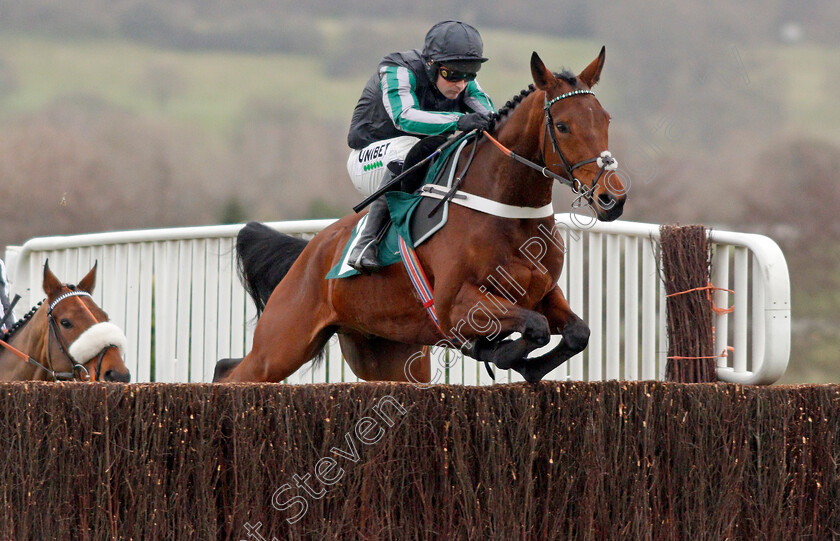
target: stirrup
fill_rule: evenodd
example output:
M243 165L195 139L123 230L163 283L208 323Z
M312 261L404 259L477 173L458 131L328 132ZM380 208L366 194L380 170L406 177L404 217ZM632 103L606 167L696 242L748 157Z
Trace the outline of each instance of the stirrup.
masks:
M378 271L383 267L379 264L378 257L378 245L384 235L383 234L386 228L382 228L378 233L366 239L364 230L360 235L360 242L365 242L364 246L357 245L354 251L360 250L357 255L352 254L348 259L348 265L363 274L371 274Z
M382 267L378 261L378 242L375 238L361 253L355 260L347 261L350 267L363 274L372 274L379 271Z
M370 274L381 269L378 258L378 246L384 235L390 222L390 216L385 199L379 199L372 204L364 228L359 234L358 241L348 258L348 264L357 271L364 274Z

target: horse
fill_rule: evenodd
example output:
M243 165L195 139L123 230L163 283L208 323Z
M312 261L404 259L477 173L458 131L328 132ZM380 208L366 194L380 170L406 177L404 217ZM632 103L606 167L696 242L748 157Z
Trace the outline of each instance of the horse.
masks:
M62 380L130 382L130 374L121 357L126 348L126 339L119 327L109 321L109 317L92 299L96 276L96 263L77 286L60 282L45 262L42 287L47 296L11 327L0 343L0 380L37 380L58 381Z
M431 376L427 346L440 345L458 349L474 359L517 371L532 384L587 346L590 332L585 322L572 311L558 284L566 249L550 208L554 179L571 187L576 196L574 206L586 206L598 220L611 221L621 216L628 191L607 146L610 117L590 89L599 81L606 55L603 47L596 59L577 75L567 71L552 73L534 51L530 64L533 83L497 112L493 129L475 142L470 157L460 156L459 168L469 163L461 178L458 194L472 194L513 209L550 209L534 219L502 216L452 204L446 225L415 250L433 293L437 325L421 304L406 270L399 265L388 265L375 274L328 280L324 276L341 260L343 248L362 214L348 215L331 224L308 242L284 235L254 222L243 227L237 241L237 255L245 286L261 312L255 331L252 350L242 360L219 360L214 381L280 382L322 351L328 339L337 332L344 357L356 375L365 380L428 382ZM552 334L563 336L556 346L544 354L529 358L531 352L548 344Z

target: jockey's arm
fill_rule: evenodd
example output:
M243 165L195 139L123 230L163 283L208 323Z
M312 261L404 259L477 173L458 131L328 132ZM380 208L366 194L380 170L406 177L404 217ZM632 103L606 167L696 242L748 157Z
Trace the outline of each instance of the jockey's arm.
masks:
M465 94L464 99L466 105L474 112L487 114L495 112L495 108L490 98L483 90L476 79L468 83L464 93Z
M463 113L457 112L425 111L419 108L419 101L415 93L416 83L414 74L408 68L396 66L387 66L380 69L380 82L382 89L383 101L387 112L395 126L402 131L423 136L436 135L452 132L457 129L457 122ZM492 103L476 83L472 80L465 91L475 92L466 96L467 104L470 108L478 107L477 112L492 112Z

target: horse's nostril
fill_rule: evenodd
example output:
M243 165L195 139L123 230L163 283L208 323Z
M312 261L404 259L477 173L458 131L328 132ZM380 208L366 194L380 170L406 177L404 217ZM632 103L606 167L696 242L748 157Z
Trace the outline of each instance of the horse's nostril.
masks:
M130 374L127 370L125 373L120 373L113 370L107 370L104 374L103 380L108 381L126 383L130 382Z
M612 208L616 203L616 198L612 194L608 193L603 193L598 195L599 206L604 210L608 210Z

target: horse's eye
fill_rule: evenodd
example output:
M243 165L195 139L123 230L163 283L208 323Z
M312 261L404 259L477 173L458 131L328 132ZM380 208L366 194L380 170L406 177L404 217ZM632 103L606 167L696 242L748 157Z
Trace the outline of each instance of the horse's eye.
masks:
M566 134L570 132L569 126L565 123L563 122L559 122L555 125L559 133Z
M64 318L60 320L60 322L61 326L67 329L69 329L73 327L73 323L68 319Z

